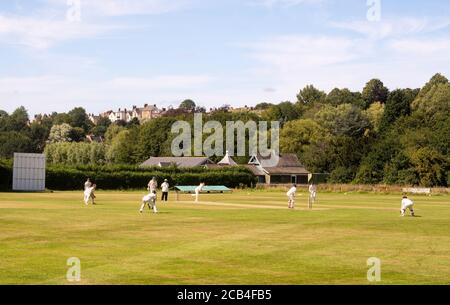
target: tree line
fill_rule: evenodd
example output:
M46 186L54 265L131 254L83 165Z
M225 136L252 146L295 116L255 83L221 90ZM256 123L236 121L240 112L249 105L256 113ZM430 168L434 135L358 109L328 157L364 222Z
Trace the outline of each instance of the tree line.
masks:
M310 172L329 173L329 182L373 184L377 183L432 186L449 186L450 180L450 82L444 75L436 74L422 88L389 90L379 79L370 80L360 93L344 88L336 88L327 93L309 85L299 91L296 102L288 101L276 104L266 102L258 104L252 110L237 112L231 111L227 105L208 113L191 100L184 101L178 108L167 111L163 116L141 124L136 120L128 123L120 122L111 123L108 118L103 118L95 125L91 122L83 108L76 108L67 113L54 113L50 115L38 116L31 124L26 111L22 106L10 114L0 110L0 157L11 158L13 152L46 152L49 162L56 164L139 164L151 156L171 156L171 142L176 135L171 134L171 125L178 120L193 121L193 112L204 112L203 119L219 121L225 126L226 121L281 121L280 150L285 153L295 153ZM87 143L87 133L104 138L103 143ZM235 158L238 163L247 163L248 157Z

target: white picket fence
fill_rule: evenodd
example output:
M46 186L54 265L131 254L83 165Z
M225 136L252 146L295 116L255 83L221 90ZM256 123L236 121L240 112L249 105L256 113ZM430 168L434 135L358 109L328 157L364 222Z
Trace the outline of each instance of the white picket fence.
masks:
M432 191L431 188L404 188L401 190L405 193L418 194L426 194L430 195Z

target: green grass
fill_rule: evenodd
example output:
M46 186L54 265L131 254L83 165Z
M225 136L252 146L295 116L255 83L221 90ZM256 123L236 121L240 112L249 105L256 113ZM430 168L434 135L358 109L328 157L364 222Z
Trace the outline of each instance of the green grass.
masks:
M399 217L400 195L319 193L319 202L313 211L303 209L306 205L306 194L300 194L297 199L298 209L294 211L288 210L284 192L242 191L224 195L205 195L201 197L202 203L196 206L189 195L181 195L180 202L170 201L167 205L159 203L160 215L137 213L143 192L102 192L98 191L98 205L86 207L81 202L82 193L66 192L38 194L0 193L0 284L66 284L67 260L70 256L81 259L81 284L369 284L366 277L368 257L379 257L382 262L382 284L450 284L450 196L413 197L419 217Z

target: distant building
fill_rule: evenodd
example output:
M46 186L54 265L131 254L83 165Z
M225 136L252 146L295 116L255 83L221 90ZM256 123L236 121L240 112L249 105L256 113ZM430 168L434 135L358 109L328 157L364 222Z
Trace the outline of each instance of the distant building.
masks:
M133 110L131 112L131 119L136 118L141 122L144 122L156 118L160 117L162 113L165 109L161 110L155 105L150 105L146 104L141 108L136 107L138 106L133 106Z
M295 154L280 154L280 158L278 163L276 166L272 166L268 161L269 157L263 157L259 155L252 156L247 166L246 167L252 171L254 175L258 177L258 183L265 184L308 184L308 180L310 174L300 162Z
M166 167L175 166L183 168L197 167L202 166L206 166L209 164L213 164L215 163L206 157L152 157L141 164L140 167Z
M90 121L95 125L97 125L99 121L99 119L103 116L99 115L97 116L93 114L89 114L89 116L88 116Z
M161 116L166 109L160 109L155 105L151 105L145 104L144 107L139 108L139 107L133 105L132 110L122 109L120 107L118 111L112 111L112 110L105 112L100 116L108 118L112 122L123 121L128 123L134 119L138 119L141 123ZM91 121L95 120L95 116L93 116Z

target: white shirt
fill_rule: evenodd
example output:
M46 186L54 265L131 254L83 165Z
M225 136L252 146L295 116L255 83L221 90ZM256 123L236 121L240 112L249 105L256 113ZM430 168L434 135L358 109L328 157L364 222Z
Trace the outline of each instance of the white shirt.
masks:
M162 192L169 192L169 183L165 182L161 185Z
M152 191L156 190L158 185L156 181L154 180L152 180L150 181L148 186L150 191Z
M157 197L156 194L152 193L150 194L149 194L143 197L143 201L146 202L155 201Z
M94 189L94 187L87 187L84 192L84 194L87 198L88 196L90 197Z
M287 192L287 196L294 196L296 193L297 189L296 187L293 187Z
M408 207L414 205L413 201L407 198L403 199L402 200L402 208Z
M86 181L84 185L85 190L91 187L92 185L93 184L89 181Z
M317 189L316 185L310 185L309 190L310 193L316 192L317 190Z
M196 193L200 193L202 190L204 186L204 184L200 184L195 190Z

